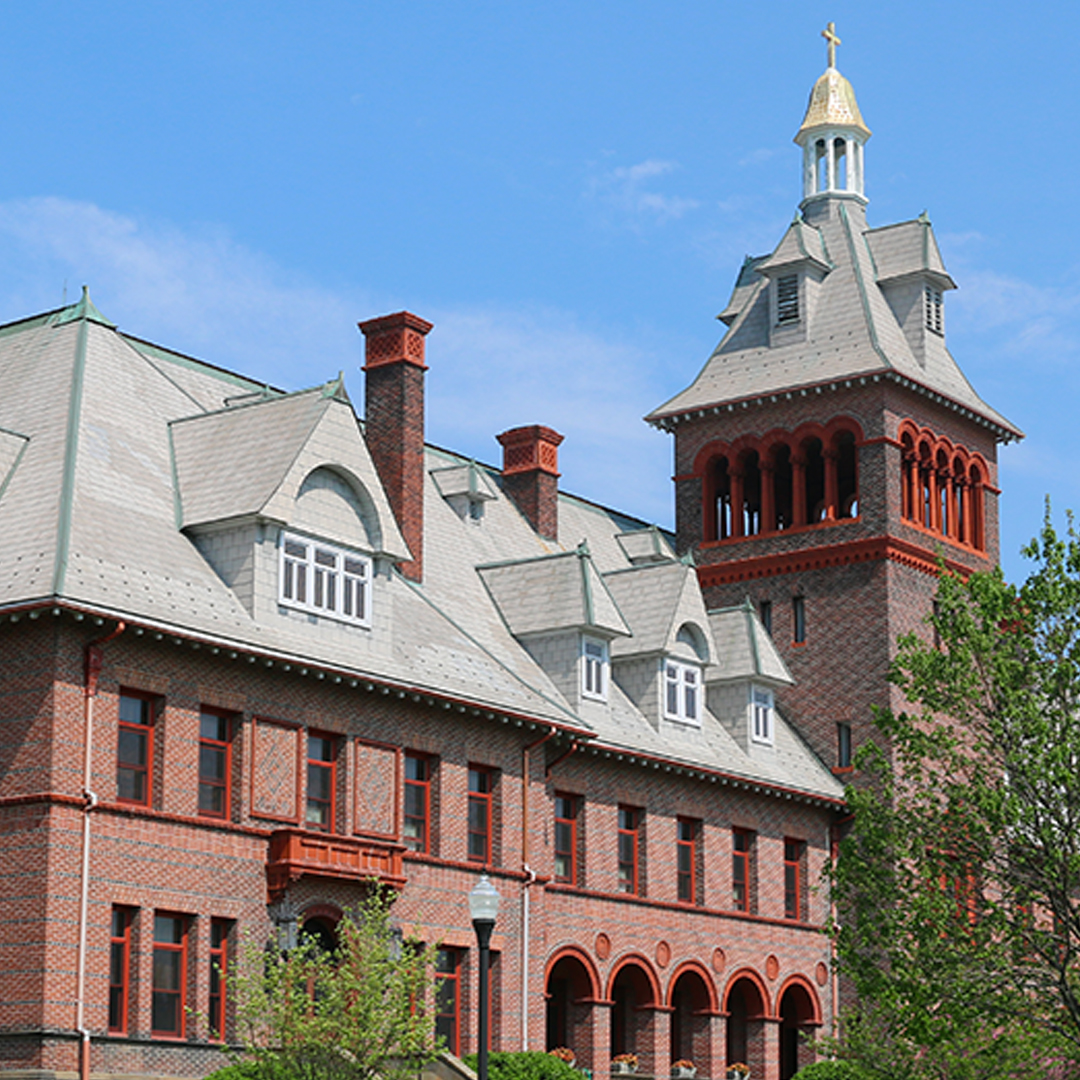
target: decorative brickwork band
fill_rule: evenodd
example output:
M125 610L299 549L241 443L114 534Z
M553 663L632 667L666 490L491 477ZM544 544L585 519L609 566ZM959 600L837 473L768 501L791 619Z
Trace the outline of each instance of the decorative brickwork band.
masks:
M365 336L365 439L403 536L413 557L412 561L402 564L401 570L410 580L422 581L423 553L424 410L425 337L434 325L409 312L400 312L359 323L359 327Z
M409 312L404 311L358 323L365 338L365 372L376 366L405 362L425 370L425 336L433 328L432 324Z
M539 534L547 539L556 540L558 533L558 466L557 449L564 437L550 428L540 425L533 425L509 430L496 437L504 449L503 474L504 489Z

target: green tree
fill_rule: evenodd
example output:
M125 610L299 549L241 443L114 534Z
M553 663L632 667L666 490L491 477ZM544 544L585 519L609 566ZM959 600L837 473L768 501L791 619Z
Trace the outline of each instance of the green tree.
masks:
M929 631L902 638L890 678L913 705L910 712L879 711L875 719L887 749L865 746L856 761L871 782L847 791L855 823L843 842L833 884L839 915L834 931L841 970L852 979L862 1004L845 1041L850 1055L880 1075L962 1078L1048 1076L1080 1065L1080 586L1080 544L1071 523L1064 539L1056 534L1048 514L1043 530L1024 552L1036 566L1019 588L1005 582L999 570L962 579L943 570Z
M421 1065L434 1058L438 1050L432 1011L427 1006L432 992L432 974L421 942L402 938L395 932L390 913L393 893L373 885L367 899L338 923L336 949L328 952L314 935L301 934L298 946L285 952L270 944L264 949L250 942L244 946L236 975L230 973L230 994L242 1049L236 1052L234 1065L223 1071L233 1080L407 1080L415 1077Z

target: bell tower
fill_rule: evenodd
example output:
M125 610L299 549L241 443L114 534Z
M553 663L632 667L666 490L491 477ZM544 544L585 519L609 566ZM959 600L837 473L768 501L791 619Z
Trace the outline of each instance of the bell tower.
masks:
M960 573L989 568L998 560L997 446L1022 437L1022 432L977 395L946 347L945 295L953 288L927 215L881 228L867 226L864 148L869 136L851 85L836 68L836 28L828 24L828 67L815 83L795 141L802 149L802 199L794 219L771 254L745 259L720 319L728 330L692 384L646 418L675 437L676 528L680 552L692 552L709 608L737 606L749 595L797 682L779 695L778 705L831 768L848 769L851 751L869 733L873 704L901 705L885 678L898 636L909 631L928 632L922 622L931 609L939 558Z

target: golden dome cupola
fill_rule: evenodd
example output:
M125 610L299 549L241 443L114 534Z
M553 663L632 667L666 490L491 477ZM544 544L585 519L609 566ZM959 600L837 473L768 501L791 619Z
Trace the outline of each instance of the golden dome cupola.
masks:
M828 41L828 67L812 88L805 116L794 141L803 148L803 202L814 198L839 195L853 196L865 202L864 177L864 146L871 133L863 121L852 85L835 67L835 50L840 41L835 32L835 23L830 23L822 35Z

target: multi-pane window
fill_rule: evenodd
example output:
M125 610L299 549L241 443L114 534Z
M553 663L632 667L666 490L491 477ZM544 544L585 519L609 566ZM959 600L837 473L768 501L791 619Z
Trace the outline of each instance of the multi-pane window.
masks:
M575 795L556 793L554 812L554 844L555 876L556 881L573 885L577 884L577 820L579 801Z
M488 863L492 861L491 841L492 837L492 819L494 776L492 770L478 766L470 766L468 772L468 860Z
M304 538L285 534L281 542L280 600L285 606L296 607L363 625L370 624L372 564L369 558Z
M733 846L732 857L732 894L733 906L736 911L750 912L751 865L750 860L752 841L752 834L748 830L735 828L732 835Z
M640 811L632 807L618 806L618 891L634 895L640 894L639 838Z
M414 851L425 853L430 852L432 763L429 756L406 752L404 762L404 786L403 841L407 847Z
M231 718L204 710L200 716L199 775L198 810L200 815L219 818L227 818L229 813L231 779L232 723Z
M151 1026L153 1035L180 1038L184 1036L185 1008L187 933L187 919L182 916L156 913L154 919L152 981L152 1011Z
M801 596L795 596L792 601L793 627L793 641L796 643L804 643L806 640L806 612L805 597Z
M132 914L131 908L113 907L111 920L108 1030L113 1033L126 1033L128 1022L128 1010L130 983Z
M700 687L701 676L699 667L672 660L665 660L665 717L691 723L699 723L701 698Z
M583 696L597 700L606 700L607 692L606 670L607 666L607 643L596 639L584 638L582 642L582 690Z
M924 319L926 328L938 334L943 334L943 301L942 292L927 284L924 289Z
M454 949L440 949L437 955L435 969L435 999L436 1033L442 1040L445 1049L455 1055L460 1054L460 979L461 951Z
M751 733L753 742L772 744L774 726L773 721L774 700L772 691L752 684L750 691L752 720Z
M851 724L840 722L836 724L837 732L837 765L841 768L849 768L852 764L852 739Z
M679 817L677 821L677 846L676 850L677 862L677 897L680 902L693 903L697 902L697 840L700 824L697 820Z
M225 1041L225 1003L227 999L228 959L228 940L230 921L222 919L212 919L211 927L209 958L210 962L208 1010L208 1023L211 1039Z
M800 318L799 303L799 280L798 275L785 275L778 278L776 284L777 306L777 324L785 324L798 322Z
M150 799L153 751L154 702L152 698L123 692L119 700L119 723L117 761L117 797L119 801L149 806Z
M307 742L307 790L306 821L307 827L330 832L334 831L334 805L336 789L336 739L328 735L309 732Z
M800 919L802 898L802 859L804 848L804 842L799 840L784 839L784 881L785 919Z

